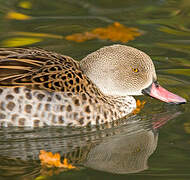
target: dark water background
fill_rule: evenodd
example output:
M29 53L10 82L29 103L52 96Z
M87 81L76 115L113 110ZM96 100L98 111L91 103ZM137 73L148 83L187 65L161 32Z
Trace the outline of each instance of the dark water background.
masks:
M177 180L190 179L190 104L178 106L172 105L168 105L148 97L143 97L147 102L144 109L136 116L131 117L130 119L118 121L117 126L103 127L88 129L56 128L27 129L7 128L0 129L0 179L34 179L38 180L45 179L57 180L62 179L131 179L135 180L142 179ZM112 41L96 39L80 43L68 41L60 37L76 33L90 31L95 28L100 27L105 27L115 22L118 22L128 27L136 27L144 34L134 40L127 43L126 44L142 50L151 56L156 67L159 81L163 86L171 91L184 97L189 101L190 97L190 0L184 0L103 0L99 1L91 0L58 0L54 1L50 0L31 1L11 0L0 0L0 47L21 46L31 46L40 47L74 57L79 60L91 52L96 50L102 46L114 44ZM54 152L60 152L61 156L66 156L71 162L75 163L79 166L78 170L62 172L58 169L45 169L41 167L38 158L38 154L41 149ZM27 20L16 20L13 18L7 18L7 14L14 11L33 17ZM23 35L23 32L52 34L58 36L27 35ZM24 7L23 2L30 5Z

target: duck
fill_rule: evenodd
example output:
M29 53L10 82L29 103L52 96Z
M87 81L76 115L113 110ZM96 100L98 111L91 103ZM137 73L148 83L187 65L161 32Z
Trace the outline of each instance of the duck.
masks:
M186 103L186 99L172 93L163 88L158 82L154 65L150 57L145 53L133 47L123 45L116 44L103 47L89 54L80 61L75 60L71 57L37 48L0 48L0 127L16 126L21 127L64 126L73 126L82 127L92 125L98 125L111 122L127 116L133 112L136 107L136 99L132 96L147 95L156 98L167 103L180 104Z

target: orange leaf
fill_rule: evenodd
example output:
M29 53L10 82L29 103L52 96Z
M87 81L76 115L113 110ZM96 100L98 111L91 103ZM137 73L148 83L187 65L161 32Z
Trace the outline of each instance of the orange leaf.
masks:
M68 164L66 157L63 162L62 164L61 161L61 157L59 153L55 153L54 156L52 152L47 152L43 150L41 150L40 153L39 158L41 162L41 165L49 167L56 167L70 169L76 168L70 164Z
M133 112L133 114L136 114L140 112L140 110L145 106L143 105L147 102L144 101L140 102L142 101L138 100L136 102L136 108Z
M97 35L94 34L90 32L85 32L83 33L78 33L71 35L66 36L65 39L68 40L78 42L82 42L93 39L97 38Z
M6 18L8 19L21 20L26 20L31 19L31 17L27 15L13 11L11 11L7 13Z
M114 41L112 42L119 41L125 43L129 41L134 39L136 37L141 35L141 34L137 28L129 28L117 22L116 22L104 28L97 28L89 32L79 33L74 34L66 36L65 38L68 40L74 41L77 42L82 42L93 39L100 39L109 40Z

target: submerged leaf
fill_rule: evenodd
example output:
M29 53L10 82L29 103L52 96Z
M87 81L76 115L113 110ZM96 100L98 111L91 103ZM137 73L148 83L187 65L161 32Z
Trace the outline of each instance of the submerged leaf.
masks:
M1 46L4 47L16 47L20 46L29 45L39 42L40 42L44 39L39 38L23 37L17 37L13 38L10 38L3 41L2 40Z
M31 2L27 1L22 1L18 4L19 6L20 7L26 9L31 9L32 5Z
M129 41L134 39L136 37L140 36L141 34L137 28L129 28L117 22L115 22L115 23L104 28L97 28L89 32L79 33L74 34L66 36L65 38L68 40L74 41L77 42L82 42L93 39L99 39L110 40L114 42L119 41L125 43Z
M10 13L9 11L5 17L8 19L21 20L26 20L31 19L31 16L30 16L20 13L14 11L10 11Z

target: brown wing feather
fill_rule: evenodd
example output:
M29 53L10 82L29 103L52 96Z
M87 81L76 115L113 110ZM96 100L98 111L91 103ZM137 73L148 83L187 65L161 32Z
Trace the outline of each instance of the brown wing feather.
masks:
M31 88L47 89L51 91L63 91L64 89L63 79L65 79L65 75L68 75L68 72L72 69L72 73L76 73L73 70L79 68L78 63L73 60L72 58L58 54L39 49L13 48L0 48L0 86L27 86Z

